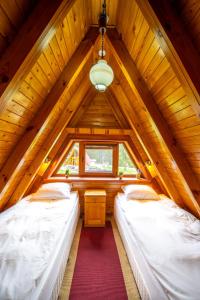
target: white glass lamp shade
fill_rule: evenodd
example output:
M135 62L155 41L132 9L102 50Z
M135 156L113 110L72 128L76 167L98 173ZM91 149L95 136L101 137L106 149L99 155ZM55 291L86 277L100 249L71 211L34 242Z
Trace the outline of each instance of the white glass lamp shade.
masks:
M107 64L106 60L101 59L94 65L92 67L89 75L91 83L95 86L95 88L101 92L104 92L106 89L112 82L114 78L114 74L112 68Z

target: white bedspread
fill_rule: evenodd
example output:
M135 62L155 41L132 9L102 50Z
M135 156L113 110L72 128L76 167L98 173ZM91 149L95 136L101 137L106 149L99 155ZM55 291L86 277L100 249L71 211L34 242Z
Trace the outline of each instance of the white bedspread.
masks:
M5 300L24 300L31 299L31 293L37 285L37 283L47 266L53 250L56 246L56 243L60 236L64 227L65 223L67 223L68 217L74 207L76 198L72 196L72 199L66 199L49 202L30 202L23 200L13 208L0 215L0 299Z
M152 269L154 274L168 295L169 299L180 300L200 300L200 221L190 214L177 206L171 200L149 201L145 202L141 201L128 201L121 199L121 206L125 213L126 218L133 234L136 238L143 254Z

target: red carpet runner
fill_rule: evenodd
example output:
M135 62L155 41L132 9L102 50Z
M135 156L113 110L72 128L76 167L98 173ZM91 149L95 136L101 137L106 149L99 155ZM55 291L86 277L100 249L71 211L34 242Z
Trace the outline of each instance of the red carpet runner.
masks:
M82 228L77 257L73 279L69 299L73 300L128 300L125 287L119 259L110 222L108 222L105 228Z

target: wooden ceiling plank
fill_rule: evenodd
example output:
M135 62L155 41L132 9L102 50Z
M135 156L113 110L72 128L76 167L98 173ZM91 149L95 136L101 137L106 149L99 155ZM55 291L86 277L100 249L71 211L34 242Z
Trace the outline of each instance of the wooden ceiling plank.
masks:
M144 1L136 0L136 1L144 16L149 24L157 39L162 49L170 63L175 73L182 84L188 96L191 105L198 118L200 118L200 84L199 80L200 60L198 52L183 25L177 12L175 12L174 4L172 4L172 1L166 0L161 1L158 6L158 0L152 0Z
M199 183L188 162L185 158L184 154L180 148L172 134L170 129L167 124L156 103L145 82L141 76L135 64L116 30L109 30L107 33L110 39L110 45L122 71L137 98L142 104L145 108L150 118L153 127L160 138L166 149L170 155L173 161L180 176L181 181L188 193L190 197L191 201L196 202L200 203L200 190ZM195 202L195 206L199 205Z
M76 127L78 122L80 121L78 120L81 120L85 112L86 112L96 93L94 89L90 89L87 96L86 96L78 110L70 122L69 126L72 127Z
M8 203L8 207L14 204L21 199L28 189L30 185L34 179L42 163L58 140L65 128L76 111L81 104L83 97L88 91L88 82L84 81L83 83L71 99L67 106L63 111L61 115L58 119L55 127L51 131L51 132L47 137L33 160L31 164L25 172L22 179L19 184L15 190ZM4 198L2 195L1 202L1 207L7 203L4 202Z
M115 117L119 124L121 128L130 128L130 126L127 121L122 111L121 110L119 105L115 97L110 89L108 89L107 92L108 97L107 98L111 106L111 108L115 116Z
M74 82L90 56L92 52L93 46L97 37L98 33L96 29L92 28L88 33L84 39L80 44L76 51L69 62L66 66L57 82L46 99L42 107L31 122L31 126L29 126L24 134L19 141L9 158L5 163L3 167L0 172L0 191L2 191L5 186L8 182L13 172L19 165L29 147L34 144L34 140L42 131L44 126L48 125L48 119L52 110L56 104L58 100L62 95L65 90L70 88L70 87Z
M120 105L127 117L135 133L143 148L147 154L150 160L153 162L156 169L158 175L161 180L164 187L169 194L177 203L181 205L183 204L179 194L170 177L169 177L158 156L152 147L145 132L142 127L134 110L129 100L122 89L120 85L116 84L113 84L111 88L112 88L114 94L117 95L117 99ZM195 214L199 216L200 216L200 210L199 206L193 196L192 198L193 200L190 206L190 208L193 212Z
M18 34L0 60L0 111L4 108L7 101L19 86L22 79L29 71L41 53L45 45L53 35L56 27L62 20L72 7L76 0L56 0L52 1L46 0L40 0L25 24L21 28Z

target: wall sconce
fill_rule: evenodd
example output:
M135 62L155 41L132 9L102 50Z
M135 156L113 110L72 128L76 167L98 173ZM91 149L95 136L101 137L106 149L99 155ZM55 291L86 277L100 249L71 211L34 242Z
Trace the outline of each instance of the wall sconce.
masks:
M47 156L44 161L45 164L47 164L51 161L50 157Z
M148 160L144 163L148 166L151 166L152 164L153 163L149 160Z
M156 177L157 175L157 174L154 164L149 160L148 159L145 163L146 166L148 170L152 177Z

